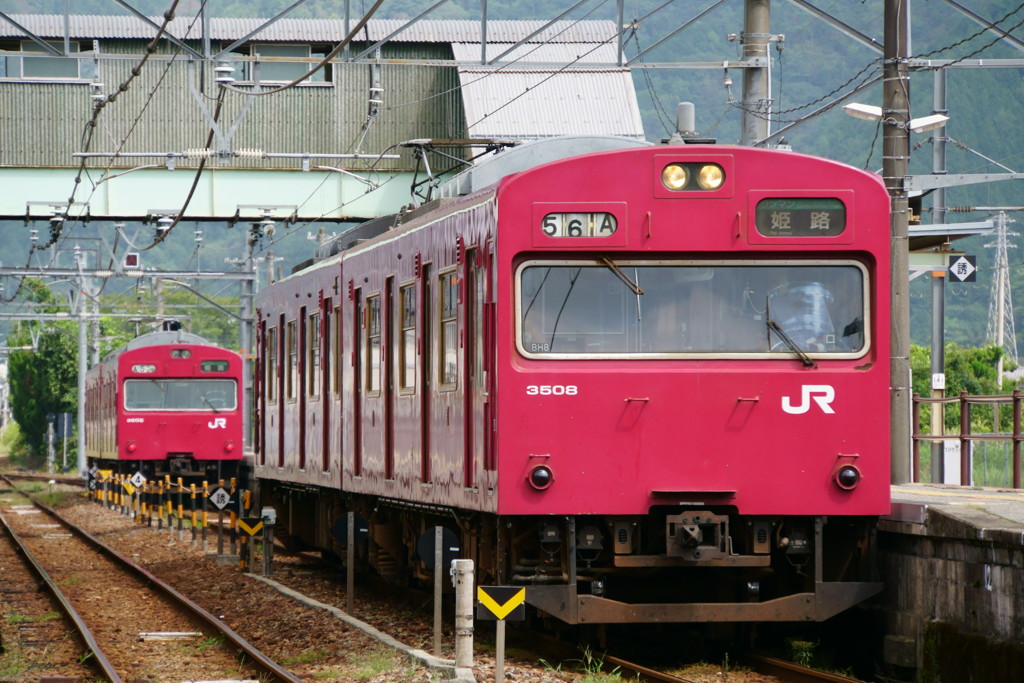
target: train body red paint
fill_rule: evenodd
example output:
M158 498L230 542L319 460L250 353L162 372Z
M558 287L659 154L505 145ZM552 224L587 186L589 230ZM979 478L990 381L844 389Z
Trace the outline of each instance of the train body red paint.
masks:
M452 527L463 557L475 560L479 583L527 585L527 602L567 623L823 620L880 590L872 580L873 521L889 511L889 204L879 178L838 163L788 152L708 145L638 146L573 156L530 167L528 146L506 152L512 172L493 171L494 183L418 208L364 240L349 239L337 252L258 293L256 478L293 540L328 549L346 541L339 520L353 510L369 521L365 560L399 580L430 573L415 551L418 537L438 524Z
M148 479L170 475L213 481L236 476L244 458L242 393L244 366L242 357L237 353L214 345L198 336L178 331L165 331L144 334L110 354L88 371L86 389L86 451L90 464L129 476L139 471Z

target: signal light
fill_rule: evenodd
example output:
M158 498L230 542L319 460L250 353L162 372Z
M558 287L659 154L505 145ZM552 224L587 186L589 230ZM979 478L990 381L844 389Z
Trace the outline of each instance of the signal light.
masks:
M538 490L543 490L549 487L553 482L553 473L551 469L545 465L539 465L531 470L528 477L528 481L531 486Z
M835 480L836 484L841 488L845 490L852 490L858 485L861 479L861 474L856 466L850 465L844 465L836 471Z

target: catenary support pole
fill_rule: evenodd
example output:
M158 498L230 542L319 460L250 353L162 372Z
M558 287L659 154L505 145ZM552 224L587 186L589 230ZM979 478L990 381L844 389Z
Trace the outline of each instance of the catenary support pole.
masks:
M945 392L944 316L945 270L932 272L932 315L931 348L932 398L942 398ZM932 133L932 175L946 175L946 131L943 125ZM948 114L946 104L946 69L936 69L933 79L933 114ZM930 474L932 482L943 482L943 458L944 448L941 440L931 444ZM944 188L937 188L932 194L932 221L936 224L944 224L947 211ZM944 426L943 405L935 402L932 406L932 435L942 435Z
M891 214L891 331L890 335L891 483L898 484L910 481L910 389L911 379L909 357L909 239L909 207L905 186L909 157L909 73L907 61L908 49L908 3L904 0L884 0L884 19L883 116L883 179L890 196Z
M769 75L768 50L771 38L770 33L770 0L746 0L744 7L744 30L742 38L743 56L745 60L764 59L764 66L750 67L743 69L743 93L741 145L750 146L767 137L769 133L769 119L771 96L769 89Z

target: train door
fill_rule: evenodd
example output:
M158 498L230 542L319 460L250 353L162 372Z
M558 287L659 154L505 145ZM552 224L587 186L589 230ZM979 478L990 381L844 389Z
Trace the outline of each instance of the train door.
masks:
M307 413L306 369L309 344L310 340L307 329L307 307L301 307L298 325L298 343L296 389L298 408L298 423L297 427L298 441L297 445L298 451L298 470L306 470L306 443L307 429L306 425Z
M345 423L343 408L344 382L343 370L344 348L344 331L345 325L342 305L340 301L334 310L335 324L333 331L334 335L334 343L332 347L333 366L332 379L332 402L336 425L333 429L330 453L333 462L336 453L339 461L338 474L338 487L343 488L343 468L340 461L344 452L343 445L345 441L344 429Z
M433 310L432 301L432 270L429 264L423 264L421 271L421 299L419 308L421 321L420 366L420 474L421 482L426 483L431 482L430 455L431 441L430 437L431 405L433 384L432 369L433 348L432 321Z
M489 241L481 254L481 269L477 272L480 301L479 306L481 313L481 329L479 338L482 346L478 355L481 364L479 382L481 395L480 432L479 437L482 441L483 475L485 488L492 491L496 488L495 435L496 430L493 400L494 395L496 343L495 334L495 290L496 286L493 256L493 241Z
M362 376L362 336L365 314L361 289L355 289L353 296L354 309L353 324L353 353L352 357L353 375L352 379L353 387L353 476L361 476L362 472L363 439L362 434L362 419L364 395Z
M322 360L320 388L322 413L321 450L321 471L326 472L330 470L330 456L332 399L331 385L332 369L334 360L332 356L332 327L333 317L332 298L322 298L321 315L320 356Z
M256 351L257 357L256 370L253 377L254 381L254 395L257 402L253 417L256 440L255 446L259 464L263 465L266 461L265 441L266 427L266 384L268 379L267 362L267 321L261 317L257 327Z
M307 319L307 332L305 360L306 404L307 441L301 469L308 469L311 461L322 448L323 432L323 406L321 386L322 382L322 332L321 325L323 304L322 290L319 295L317 308L309 313Z
M384 358L382 363L384 400L383 406L384 416L384 473L385 479L394 479L394 462L395 456L394 437L395 395L394 386L395 368L394 364L395 356L394 352L396 336L395 331L395 311L394 280L393 276L387 276L385 283L385 298L383 315L384 322L383 339L382 343Z
M277 375L278 389L277 393L278 403L278 420L277 433L278 437L277 466L282 468L285 463L285 426L286 404L289 396L286 392L286 377L290 371L287 367L290 359L284 354L293 332L293 324L286 323L285 314L280 314L279 319L279 328L280 332L278 336L280 362Z
M483 386L482 354L483 280L478 263L478 249L471 249L466 252L464 276L465 337L463 366L467 369L463 393L465 442L463 468L465 489L476 488L480 460L484 451L482 441L484 431L482 423L483 417L482 409L486 396Z

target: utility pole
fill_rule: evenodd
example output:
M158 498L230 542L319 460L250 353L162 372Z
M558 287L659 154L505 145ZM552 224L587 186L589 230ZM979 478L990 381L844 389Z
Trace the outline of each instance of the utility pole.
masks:
M254 247L262 234L260 226L255 226L250 230L245 232L246 242L244 259L225 258L225 262L242 268L247 277L242 280L240 298L241 316L240 333L239 337L245 377L252 378L253 341L254 337L254 303L255 283L257 279L256 264L254 257ZM243 436L247 450L251 449L253 441L252 419L254 403L251 379L245 383L243 399L247 428Z
M945 395L944 312L944 297L946 273L944 269L932 271L931 292L932 301L931 360L931 398L941 398ZM946 132L944 124L932 134L932 175L946 175ZM945 68L934 71L933 84L933 114L947 114L946 95L947 74ZM932 482L944 482L944 444L940 441L932 441L930 471ZM932 195L933 223L944 225L947 211L945 200L945 188L937 188ZM933 403L931 407L931 434L936 437L944 433L944 409L942 403Z
M911 481L910 414L910 398L911 376L909 358L909 281L907 275L909 268L909 207L905 186L909 157L909 71L907 62L908 50L908 3L903 0L884 0L884 48L882 124L883 128L883 179L890 196L891 214L891 322L890 345L891 465L890 478L893 485Z
M77 280L78 288L75 307L78 318L78 351L77 422L78 427L77 442L77 469L79 476L86 478L87 462L85 441L86 431L85 414L86 402L85 391L88 366L87 347L87 320L86 297L87 285L84 273L84 254L76 249L76 266L80 272Z
M763 59L764 65L757 67L748 67L743 70L743 93L741 145L751 146L767 137L769 133L769 116L771 108L771 94L769 90L769 78L768 47L771 40L770 29L770 0L746 0L744 12L744 31L742 37L743 60Z

